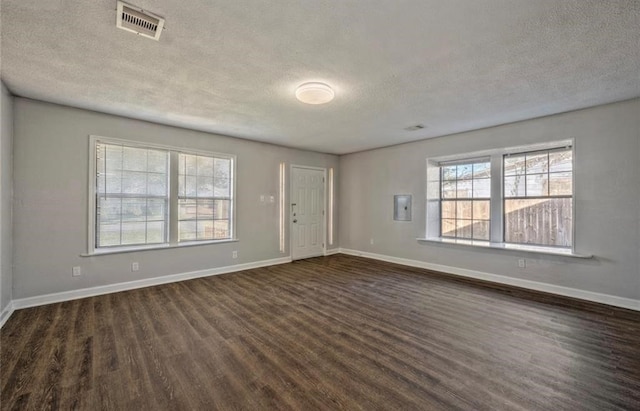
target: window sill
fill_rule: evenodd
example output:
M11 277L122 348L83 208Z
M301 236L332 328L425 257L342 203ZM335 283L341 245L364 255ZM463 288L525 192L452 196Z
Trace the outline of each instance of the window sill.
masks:
M593 255L576 253L569 249L550 247L526 245L503 243L492 243L487 241L455 239L437 238L417 238L417 242L426 242L437 243L455 246L468 247L475 247L495 249L523 252L548 255L561 256L576 258L588 259L593 257Z
M103 255L118 254L136 252L154 250L171 249L216 244L236 242L240 241L236 238L234 239L215 240L205 241L197 241L185 242L173 245L174 244L167 244L148 246L141 246L122 248L111 248L99 250L89 253L80 254L81 257L91 257Z

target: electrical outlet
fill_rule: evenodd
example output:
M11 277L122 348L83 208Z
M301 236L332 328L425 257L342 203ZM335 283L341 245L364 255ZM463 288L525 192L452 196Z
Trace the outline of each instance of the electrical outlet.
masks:
M373 245L374 245L374 240L372 237L370 240L370 244Z
M132 262L131 266L131 270L132 272L136 272L139 271L139 263L137 262Z
M79 266L74 266L72 269L72 275L73 277L77 277L82 275L81 267Z
M524 259L518 259L518 267L521 268L526 268L526 260Z
M238 251L235 251L235 249L232 253L232 258L236 259L237 257L238 259Z

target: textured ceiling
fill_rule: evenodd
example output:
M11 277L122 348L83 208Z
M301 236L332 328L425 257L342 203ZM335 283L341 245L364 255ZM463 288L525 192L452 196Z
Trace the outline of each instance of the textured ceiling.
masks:
M532 118L640 96L640 0L366 0L289 0L130 0L132 4L166 17L166 28L158 42L115 28L115 0L1 0L1 77L15 95L189 128L330 153L347 153ZM325 81L334 87L337 99L324 106L303 105L293 98L296 86L306 81ZM411 132L403 128L422 123L426 128Z

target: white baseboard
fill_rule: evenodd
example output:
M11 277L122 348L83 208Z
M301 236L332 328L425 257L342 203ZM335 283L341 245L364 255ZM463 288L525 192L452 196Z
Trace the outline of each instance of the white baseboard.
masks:
M3 326L13 313L14 309L13 301L10 301L4 309L0 313L0 329Z
M471 270L379 254L342 248L337 248L326 251L325 255L331 255L340 253L379 260L451 274L524 288L544 292L640 311L640 300L631 299L555 285ZM0 329L12 315L14 310L65 301L164 284L191 279L223 274L256 268L292 262L290 256L273 259L171 275L128 282L37 296L13 300L0 312Z
M12 300L12 310L78 299L88 297L141 288L192 279L222 274L292 262L290 256L273 259L221 267L158 277L108 285L68 291Z
M442 265L429 263L423 261L401 258L385 255L349 249L341 248L339 252L348 255L359 256L414 267L422 268L449 274L451 274L503 284L570 297L614 306L633 310L640 311L640 300L626 298L561 286L488 273L477 271Z

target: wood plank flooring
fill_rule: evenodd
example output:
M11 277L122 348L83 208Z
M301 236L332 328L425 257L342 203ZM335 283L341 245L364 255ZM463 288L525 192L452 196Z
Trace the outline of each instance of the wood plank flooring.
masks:
M636 312L458 278L423 270L338 254L281 265L15 311L1 331L1 409L156 410L550 410L640 410L640 313Z

